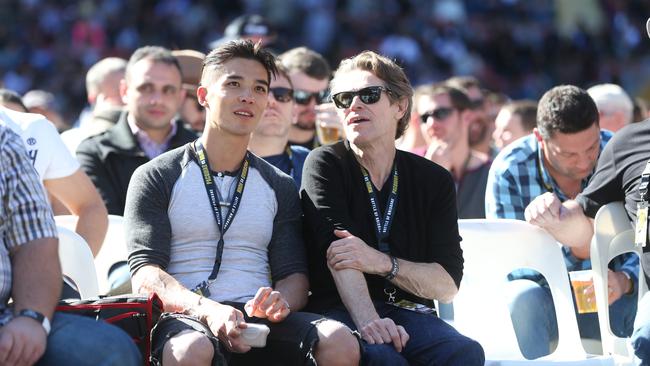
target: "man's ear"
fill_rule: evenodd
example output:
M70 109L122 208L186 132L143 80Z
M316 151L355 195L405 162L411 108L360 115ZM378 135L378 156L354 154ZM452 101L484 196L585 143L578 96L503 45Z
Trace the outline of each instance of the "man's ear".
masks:
M542 142L543 140L542 136L537 127L536 126L533 130L533 132L538 142Z
M199 86L197 89L196 93L199 104L205 108L209 108L209 106L206 98L207 96L208 91L206 87L204 86Z
M127 100L126 96L128 88L128 86L126 82L126 79L122 79L121 81L120 79L119 91L122 101L125 104L127 104Z
M398 111L397 112L396 117L398 120L402 118L405 114L408 108L409 108L408 104L408 100L407 98L403 98L397 102L398 107Z

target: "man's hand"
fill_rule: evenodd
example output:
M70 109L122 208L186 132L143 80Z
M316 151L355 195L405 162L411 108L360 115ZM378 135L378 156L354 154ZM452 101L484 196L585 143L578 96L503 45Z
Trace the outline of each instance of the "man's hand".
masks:
M205 322L211 330L227 348L230 351L238 353L244 353L250 350L250 346L246 344L241 336L241 330L247 327L242 313L238 310L230 306L217 303L206 299L206 303L201 306L201 311L205 316Z
M391 318L378 318L358 327L362 337L368 344L385 344L392 343L397 352L401 352L405 346L410 337L401 325L396 325Z
M633 292L634 283L622 272L615 272L608 269L608 300L609 306L616 301L622 296L627 293Z
M33 319L25 317L16 317L7 324L0 328L0 365L32 365L36 363L45 352L47 340L47 336L42 326L38 322Z
M342 137L344 132L343 125L340 117L338 116L337 109L333 103L324 103L315 106L316 120L320 127L327 128L334 128L338 129Z
M286 318L289 315L290 311L288 303L279 291L275 291L269 287L262 287L257 292L254 298L248 301L245 305L246 313L251 317L266 318L272 322L280 322Z
M535 198L525 209L525 220L531 224L544 228L552 227L558 224L560 220L562 204L555 194L547 192Z
M327 259L329 266L336 270L349 269L355 269L364 273L383 275L391 271L392 264L390 257L369 246L359 238L351 234L346 230L334 230L334 234L341 239L332 242L327 251Z
M448 170L451 170L452 159L451 158L451 149L449 145L445 142L434 139L429 145L425 154L425 158L429 159L439 165Z

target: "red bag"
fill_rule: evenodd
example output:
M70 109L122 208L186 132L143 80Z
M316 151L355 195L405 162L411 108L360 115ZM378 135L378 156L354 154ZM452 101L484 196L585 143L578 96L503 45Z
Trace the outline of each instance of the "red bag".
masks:
M84 300L72 299L59 301L56 311L85 316L105 321L122 329L129 335L140 349L145 365L149 365L151 349L151 330L157 322L163 310L163 304L156 294L152 292L149 296L132 294L85 299Z

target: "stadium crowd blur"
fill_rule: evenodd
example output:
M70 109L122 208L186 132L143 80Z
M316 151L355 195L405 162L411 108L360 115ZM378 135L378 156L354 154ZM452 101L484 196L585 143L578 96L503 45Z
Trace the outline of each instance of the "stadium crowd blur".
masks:
M208 52L210 42L221 37L228 22L242 14L258 13L265 17L278 32L274 48L279 52L302 44L323 54L332 65L365 49L372 49L397 60L403 65L414 85L441 80L453 75L475 75L487 89L503 92L513 99L538 99L544 91L555 85L572 84L586 88L598 82L611 82L622 86L630 95L650 98L650 85L638 75L650 75L650 46L644 41L643 25L650 10L650 3L645 1L601 0L539 0L529 1L507 0L354 0L280 0L207 1L163 0L154 2L118 0L86 0L70 2L46 0L3 0L0 14L0 84L23 95L31 89L47 90L55 96L54 104L69 125L73 123L85 105L84 75L87 69L101 58L115 56L126 58L140 45L157 44L173 49L194 49Z

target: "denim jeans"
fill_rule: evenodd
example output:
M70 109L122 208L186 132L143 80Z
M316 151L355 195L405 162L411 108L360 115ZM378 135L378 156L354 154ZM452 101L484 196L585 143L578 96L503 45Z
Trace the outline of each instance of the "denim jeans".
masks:
M634 330L631 338L633 347L635 351L635 354L641 361L640 365L645 366L650 366L650 292L644 295L640 303L634 325Z
M61 313L55 313L51 325L51 331L48 337L45 354L36 364L41 365L91 365L114 366L123 365L128 366L142 365L140 352L127 334L120 329L112 325L86 317Z
M550 342L558 339L557 321L550 288L540 286L534 281L522 279L508 282L508 292L510 311L516 336L522 353L529 360L550 354ZM610 325L614 333L619 336L629 336L632 332L636 311L637 293L630 295L624 295L610 306ZM576 309L576 315L581 338L600 339L600 331L597 313L578 314Z
M391 318L396 324L404 327L410 338L402 352L398 353L392 344L370 344L363 342L364 348L362 358L362 365L405 365L446 365L483 366L485 359L484 352L479 343L458 333L455 329L434 315L419 314L409 310L402 309L380 302L375 302L375 307L380 317L385 318ZM342 306L331 309L323 314L329 318L340 321L352 329L357 329L346 309Z

